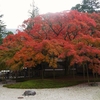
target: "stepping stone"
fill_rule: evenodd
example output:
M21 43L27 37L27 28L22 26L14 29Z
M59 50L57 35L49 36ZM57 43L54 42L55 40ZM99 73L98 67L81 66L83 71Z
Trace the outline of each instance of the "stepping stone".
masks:
M23 96L29 96L32 95L33 96L37 93L34 91L28 91L30 90L26 91L23 93Z

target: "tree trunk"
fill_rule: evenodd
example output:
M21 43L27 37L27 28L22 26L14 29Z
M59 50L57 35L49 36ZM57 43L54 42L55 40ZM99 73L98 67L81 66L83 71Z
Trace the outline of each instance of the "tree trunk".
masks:
M44 79L44 69L43 64L41 64L42 68L42 74L41 72L42 75L42 79Z
M18 78L18 71L15 72L16 82Z
M98 81L98 74L96 72L96 81Z
M28 77L30 80L31 76L31 72L29 67L28 69Z
M27 72L26 74L27 70L28 69L24 69L24 80L26 77Z
M88 67L86 63L87 76L88 84L90 84L89 75Z
M95 73L93 71L93 75L94 85L96 81Z
M65 61L64 69L65 67L64 74L66 77L67 73L66 63Z
M55 79L55 69L53 67L53 79Z
M74 81L75 79L75 70L74 65L72 70Z
M69 68L70 58L66 58L65 63L65 75L69 75L70 67Z
M86 77L85 76L85 67L83 63L83 77L85 82Z

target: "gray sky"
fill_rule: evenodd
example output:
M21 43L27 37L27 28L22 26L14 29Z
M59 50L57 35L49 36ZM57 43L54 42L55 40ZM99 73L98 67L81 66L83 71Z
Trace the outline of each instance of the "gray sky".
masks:
M22 24L23 21L29 17L29 13L28 12L31 8L31 6L29 5L31 5L33 0L0 0L0 14L4 14L3 20L7 26L7 28L13 28L17 29L18 26ZM71 7L76 5L77 4L81 2L81 0L34 0L36 5L37 6L38 6L40 13L55 12L57 12L65 10L70 10Z

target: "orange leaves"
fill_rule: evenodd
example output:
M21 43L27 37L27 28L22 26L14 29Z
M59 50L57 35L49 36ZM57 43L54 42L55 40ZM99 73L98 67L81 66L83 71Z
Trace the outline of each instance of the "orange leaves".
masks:
M24 32L22 32L18 31L18 33L13 35L10 35L5 38L4 37L3 44L2 45L6 47L11 49L12 48L17 47L18 48L22 47L25 43L27 41L31 41L32 39L29 35Z
M23 64L20 60L19 62L12 64L11 63L10 69L14 71L19 70L21 70L23 67L22 68Z
M55 56L53 57L59 56L60 53L62 53L63 49L59 42L60 42L60 40L56 40L55 39L51 40L44 40L43 43L43 51L48 51L46 52L50 55L48 56Z
M33 49L37 52L41 52L43 48L43 44L41 42L39 43L35 43L33 48L35 48Z
M7 47L6 47L2 45L0 45L0 50L8 50Z
M45 56L40 52L37 54L36 54L34 58L32 59L38 63L36 64L39 64L43 62L44 62Z
M74 56L76 53L74 44L70 42L66 42L64 45L64 50L62 51L66 54L64 54L66 58L67 55L67 57Z
M37 64L33 61L28 61L24 62L24 63L23 67L28 68L35 67L36 65Z
M93 44L95 47L100 49L100 38L95 38L95 40Z
M18 67L18 69L22 69L24 67L35 67L37 65L43 63L41 62L46 62L50 65L48 66L57 67L57 56L62 52L62 48L59 46L59 42L56 40L45 40L39 43L40 42L37 42L33 41L33 44L29 45L23 45L22 49L21 49L18 51L16 53L11 59L8 63L9 63L9 67L10 65L13 70L15 68L13 67Z
M83 37L79 38L79 40L74 41L74 42L76 46L76 53L77 55L73 60L72 64L77 63L82 65L83 64L88 63L88 67L94 71L92 72L99 72L96 70L100 67L98 67L100 64L100 49L98 45L94 45L96 44L96 38L91 37L93 36L83 35Z

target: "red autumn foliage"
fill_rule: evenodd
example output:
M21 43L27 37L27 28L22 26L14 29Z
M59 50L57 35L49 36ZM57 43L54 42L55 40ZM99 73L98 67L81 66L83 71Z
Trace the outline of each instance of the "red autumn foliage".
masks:
M82 13L75 11L69 11L71 12L63 11L65 12L54 13L50 13L42 15L40 15L33 19L33 21L32 21L34 24L31 30L28 30L28 34L32 36L35 39L41 39L41 40L45 39L49 39L58 38L66 40L71 40L75 39L75 38L80 36L80 34L91 34L88 31L95 27L96 27L96 25L95 21L87 16L87 14ZM27 26L28 22L27 24L25 20L24 25ZM24 31L27 31L27 27L26 30Z
M57 61L59 58L65 60L67 59L65 58L70 58L69 66L72 66L76 64L83 65L84 63L88 63L88 67L94 71L92 72L98 72L99 74L100 56L100 36L99 23L100 14L93 14L81 13L77 11L73 11L67 12L69 11L64 11L62 12L55 13L51 13L40 15L38 16L33 19L29 18L29 19L24 21L22 26L24 27L24 31L22 32L18 31L18 33L13 35L10 35L3 40L3 44L0 47L0 51L8 49L8 53L12 53L10 52L13 51L12 55L6 60L5 61L9 66L11 69L16 70L21 69L24 67L37 67L35 66L44 62L48 63L50 67L56 68L57 66ZM5 56L8 57L8 56L9 55Z

